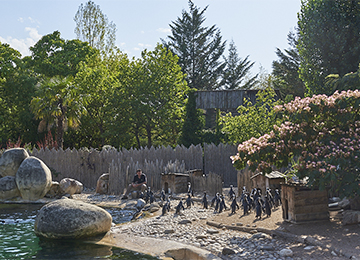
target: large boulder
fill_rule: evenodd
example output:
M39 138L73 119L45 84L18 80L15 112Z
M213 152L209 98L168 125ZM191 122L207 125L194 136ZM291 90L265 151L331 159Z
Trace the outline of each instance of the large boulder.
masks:
M109 173L104 173L98 178L97 183L96 190L95 192L99 194L108 194L109 190Z
M29 157L29 155L27 151L23 148L14 148L6 150L0 158L0 176L4 177L7 176L15 176L17 171L23 160Z
M20 192L16 184L15 177L13 176L6 176L2 178L0 178L0 199L2 200L6 200L11 199L16 197L20 197Z
M45 197L50 198L54 198L59 197L63 194L61 194L61 190L60 187L59 182L55 181L52 181L52 184L49 190L46 194Z
M21 196L24 200L34 201L43 198L50 188L52 184L52 177L50 169L39 159L35 157L31 156L23 161L20 166L17 172L15 177L17 186L20 192Z
M60 184L60 189L63 194L68 194L71 196L74 194L78 194L82 192L83 188L83 184L80 182L74 179L70 178L65 178L61 180L59 186Z
M74 239L94 236L106 233L110 230L112 222L112 217L107 211L95 205L71 199L63 198L47 204L41 208L36 217L34 230L36 235L42 237L54 239Z

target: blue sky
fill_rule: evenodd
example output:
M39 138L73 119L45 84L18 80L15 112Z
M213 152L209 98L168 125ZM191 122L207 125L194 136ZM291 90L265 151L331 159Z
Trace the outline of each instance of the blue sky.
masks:
M239 57L244 58L249 55L249 60L256 62L252 72L257 73L262 66L270 74L272 61L278 59L275 53L276 47L283 49L288 48L287 33L295 28L297 21L297 14L300 9L300 0L192 0L200 8L208 7L205 13L206 20L203 25L208 26L216 25L220 30L224 40L228 43L233 40L237 48ZM114 22L117 28L116 41L117 46L131 57L139 57L143 49L153 50L158 42L170 35L170 24L182 15L182 10L188 11L188 0L93 0L107 16L109 20ZM88 0L0 0L1 11L0 20L0 42L9 44L24 55L30 55L29 47L34 45L41 37L57 30L61 33L61 37L67 40L77 38L74 32L75 24L73 19L81 3L85 4Z

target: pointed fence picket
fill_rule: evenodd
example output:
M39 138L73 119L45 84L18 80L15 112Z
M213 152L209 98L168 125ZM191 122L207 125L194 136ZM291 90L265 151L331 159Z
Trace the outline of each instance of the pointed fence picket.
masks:
M83 183L84 187L91 187L95 188L99 177L104 173L110 173L109 184L109 190L111 194L121 194L127 186L132 180L137 169L142 169L148 178L148 185L154 190L160 190L161 173L176 172L183 173L192 169L201 169L207 174L211 173L221 176L220 180L209 175L207 182L201 185L210 185L211 181L227 185L231 184L236 185L236 171L231 164L230 155L236 154L236 146L221 144L217 146L213 144L209 145L205 143L204 148L200 145L191 145L189 148L179 145L174 148L168 146L134 149L122 149L118 150L113 148L101 150L91 148L77 149L44 149L28 151L31 155L39 158L52 170L53 176L53 180L58 181L66 177L76 179ZM215 186L211 190L216 190L219 188Z

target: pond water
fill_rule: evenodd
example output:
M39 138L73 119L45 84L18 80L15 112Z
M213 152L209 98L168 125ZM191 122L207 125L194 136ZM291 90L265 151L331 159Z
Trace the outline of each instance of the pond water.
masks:
M34 225L37 212L42 206L34 204L0 204L0 259L123 259L148 260L159 259L154 257L114 247L92 244L83 242L76 240L46 240L38 238L34 232ZM113 217L113 222L117 224L130 221L133 212L114 209L106 209Z

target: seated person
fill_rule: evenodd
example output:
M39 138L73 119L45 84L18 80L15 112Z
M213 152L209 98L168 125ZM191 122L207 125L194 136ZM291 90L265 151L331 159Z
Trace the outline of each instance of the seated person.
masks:
M132 183L130 184L129 185L125 193L122 198L122 199L126 199L128 198L128 194L133 191L139 191L143 192L146 190L147 186L146 187L147 182L147 178L145 174L144 173L143 174L141 169L139 169L137 170Z

